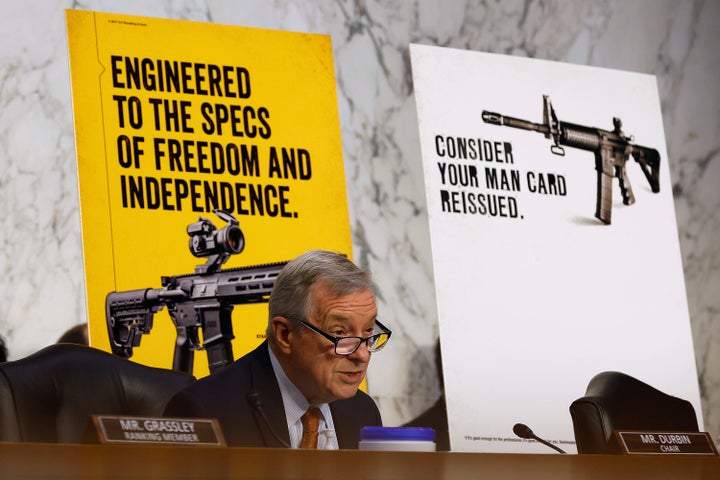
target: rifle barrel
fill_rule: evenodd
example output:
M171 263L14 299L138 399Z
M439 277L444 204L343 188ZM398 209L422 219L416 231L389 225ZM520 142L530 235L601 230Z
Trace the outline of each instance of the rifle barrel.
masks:
M495 112L483 111L482 116L483 122L503 126L507 126L520 129L534 131L547 135L551 132L549 126L528 121L512 117L502 115Z

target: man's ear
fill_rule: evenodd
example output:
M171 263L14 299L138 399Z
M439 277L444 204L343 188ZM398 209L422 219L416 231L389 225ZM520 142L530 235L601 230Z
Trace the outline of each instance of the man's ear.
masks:
M284 317L276 316L271 321L271 326L276 344L281 351L286 354L289 354L291 349L290 338L293 332L291 327L292 325L290 320Z

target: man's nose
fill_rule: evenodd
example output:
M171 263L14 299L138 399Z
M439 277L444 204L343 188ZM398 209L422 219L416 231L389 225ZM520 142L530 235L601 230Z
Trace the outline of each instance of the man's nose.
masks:
M367 341L360 343L360 345L350 356L353 360L359 362L368 363L372 354L368 351Z

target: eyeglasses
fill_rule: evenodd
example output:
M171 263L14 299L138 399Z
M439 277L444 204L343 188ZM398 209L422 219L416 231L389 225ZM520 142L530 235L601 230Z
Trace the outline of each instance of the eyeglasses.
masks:
M392 333L390 330L377 320L375 322L375 326L383 330L381 333L374 334L368 337L348 336L337 337L329 334L321 330L304 320L299 321L304 326L326 338L334 344L336 354L345 356L350 355L356 351L364 342L369 352L372 353L379 351L387 344Z

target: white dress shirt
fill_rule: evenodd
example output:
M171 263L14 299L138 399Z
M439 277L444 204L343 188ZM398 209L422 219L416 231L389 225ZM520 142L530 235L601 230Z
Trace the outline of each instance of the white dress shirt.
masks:
M301 418L310 405L305 397L286 375L270 346L268 349L273 370L278 382L285 411L290 440L291 448L298 448L301 442L303 431ZM317 449L339 449L331 412L328 403L317 405L321 414Z

